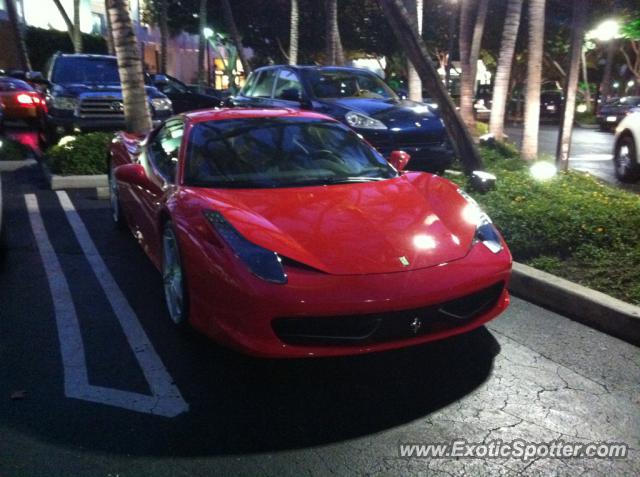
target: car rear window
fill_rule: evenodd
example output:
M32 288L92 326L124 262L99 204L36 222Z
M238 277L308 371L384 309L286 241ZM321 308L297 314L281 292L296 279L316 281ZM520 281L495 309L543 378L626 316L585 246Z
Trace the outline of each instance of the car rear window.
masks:
M13 79L0 79L0 91L4 92L17 91L33 91L33 88L27 83L21 80Z

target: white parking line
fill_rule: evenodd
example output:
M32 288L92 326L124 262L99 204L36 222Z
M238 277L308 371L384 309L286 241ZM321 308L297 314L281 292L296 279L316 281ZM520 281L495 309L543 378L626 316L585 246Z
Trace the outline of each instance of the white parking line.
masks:
M612 161L614 155L610 154L601 154L603 153L598 154L594 153L595 154L584 154L572 156L570 158L571 161L600 161L604 162L605 161Z
M44 266L53 301L64 369L65 396L123 408L135 411L170 417L174 417L189 410L187 405L146 335L135 314L104 263L78 214L66 193L59 191L58 196L67 217L87 259L104 291L147 380L152 393L151 396L137 393L90 385L86 365L85 352L76 311L66 278L50 241L42 220L36 196L32 194L25 195L25 199L31 225Z

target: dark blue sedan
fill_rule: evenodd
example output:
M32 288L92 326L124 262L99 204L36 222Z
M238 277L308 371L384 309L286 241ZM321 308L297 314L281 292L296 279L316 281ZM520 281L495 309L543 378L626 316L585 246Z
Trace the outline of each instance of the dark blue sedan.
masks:
M433 108L425 104L400 99L382 79L369 71L355 68L302 66L268 66L254 71L241 91L232 101L235 106L265 108L289 108L311 110L328 115L350 126L386 157L394 150L403 150L411 155L411 160L407 167L413 170L440 172L449 167L453 159L453 154L443 122Z

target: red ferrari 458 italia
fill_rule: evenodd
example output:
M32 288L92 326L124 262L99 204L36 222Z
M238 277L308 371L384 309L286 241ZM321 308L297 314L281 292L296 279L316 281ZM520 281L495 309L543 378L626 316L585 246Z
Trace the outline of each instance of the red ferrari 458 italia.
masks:
M510 298L506 288L513 260L500 234L474 201L447 179L426 173L402 172L409 156L401 152L392 153L392 165L348 127L317 113L284 110L225 109L190 113L172 118L143 138L119 132L109 151L112 216L117 223L126 223L162 275L169 317L179 326L187 323L222 344L257 357L296 357L346 355L404 347L443 338L477 328L506 309Z

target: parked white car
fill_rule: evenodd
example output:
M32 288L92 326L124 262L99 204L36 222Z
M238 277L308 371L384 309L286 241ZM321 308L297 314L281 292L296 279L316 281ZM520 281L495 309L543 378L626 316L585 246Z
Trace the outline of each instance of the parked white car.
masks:
M640 147L640 110L625 117L616 128L616 133L614 151L614 164L616 177L621 181L628 182L632 182L640 179L640 159L639 155Z

